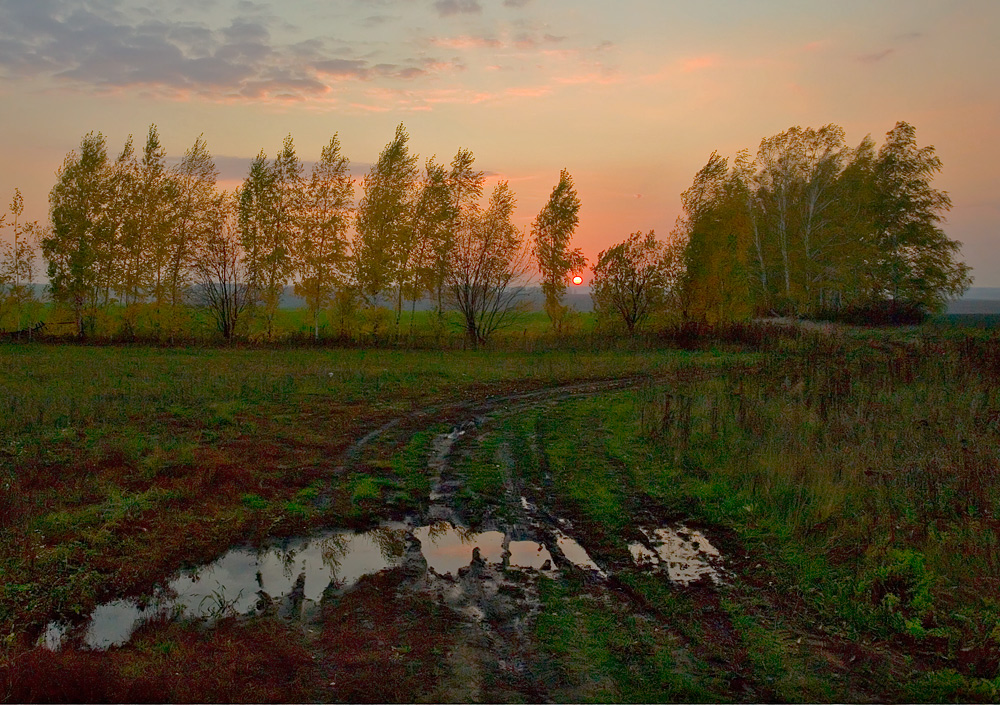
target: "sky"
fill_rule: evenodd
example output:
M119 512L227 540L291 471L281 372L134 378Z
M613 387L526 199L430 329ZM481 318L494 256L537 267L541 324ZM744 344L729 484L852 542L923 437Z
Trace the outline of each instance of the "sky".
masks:
M943 229L962 244L962 257L972 268L975 286L1000 286L1000 41L1000 0L463 0L0 0L0 213L20 188L27 218L48 221L48 193L65 156L90 131L103 132L113 155L132 133L141 146L150 124L156 124L167 152L176 159L202 134L229 189L240 183L251 158L262 149L272 158L290 133L300 159L314 161L335 132L360 178L403 122L414 153L448 162L459 148L469 148L492 181L507 179L518 197L517 223L528 226L566 168L573 177L583 206L574 242L593 263L600 252L640 229L668 235L681 209L679 196L715 149L728 157L792 126L842 125L852 146L870 134L878 144L900 119L915 125L918 145L934 145L945 167L933 184L949 193L954 204Z

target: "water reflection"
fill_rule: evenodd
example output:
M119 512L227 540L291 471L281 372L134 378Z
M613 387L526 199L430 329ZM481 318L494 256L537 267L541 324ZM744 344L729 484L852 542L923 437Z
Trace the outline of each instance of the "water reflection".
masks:
M361 534L332 532L316 538L291 541L288 545L258 552L247 549L233 549L214 562L194 571L186 571L173 580L142 607L129 600L118 600L98 606L91 615L81 636L83 643L92 648L105 648L126 643L139 624L155 615L169 613L193 618L216 617L231 614L244 614L274 605L276 601L289 600L296 604L306 601L318 602L328 587L348 589L362 577L402 564L406 547L406 530L391 528L381 528ZM55 649L69 636L76 636L66 626L53 622L48 627L43 638L46 645Z
M540 571L551 576L555 566L548 546L538 541L510 540L500 531L475 532L444 520L412 529L397 525L360 533L333 531L311 538L292 540L283 545L260 551L240 547L229 551L219 559L196 570L184 571L151 597L142 601L117 600L97 606L85 624L74 627L50 622L41 642L54 650L67 641L99 649L126 643L139 625L157 615L209 618L279 609L283 614L299 614L304 604L320 602L326 589L347 590L364 576L400 566L417 556L407 551L417 541L428 569L440 576L458 576L478 558L481 564L506 565L515 568ZM573 564L607 577L577 542L556 528L553 532L560 552Z
M601 578L606 578L607 574L592 560L584 548L572 538L558 529L554 529L553 532L556 537L558 547L565 557L572 563L580 568L596 572Z
M509 565L513 567L547 571L552 569L552 561L550 553L543 543L532 541L510 541L508 548L510 554Z
M476 533L460 527L456 527L449 522L443 521L414 529L414 537L421 543L421 551L429 568L440 575L458 575L458 570L471 564L475 548L479 549L481 559L488 563L498 563L502 561L504 534L498 531L491 531Z
M720 569L713 564L721 561L721 556L719 552L700 531L679 525L674 527L664 527L653 529L641 529L653 551L641 543L636 542L628 545L636 566L645 567L660 565L664 566L671 581L686 585L707 577L715 583L721 582Z

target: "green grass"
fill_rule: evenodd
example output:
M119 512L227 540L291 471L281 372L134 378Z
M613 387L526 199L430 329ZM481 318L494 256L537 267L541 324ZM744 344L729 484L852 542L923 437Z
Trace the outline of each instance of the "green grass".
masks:
M637 388L525 407L497 415L459 444L460 508L472 523L491 515L503 521L510 482L546 511L571 519L592 557L625 566L636 521L682 520L706 527L735 565L732 583L701 601L656 577L626 570L615 576L615 602L571 572L540 584L542 606L533 635L555 699L604 701L770 699L996 700L1000 643L1000 490L996 450L1000 445L1000 346L990 332L945 330L851 331L835 338L762 332L748 327L726 336L689 342L696 353L630 343L617 350L581 350L585 336L559 344L531 334L495 351L303 348L257 349L0 345L0 572L0 639L12 639L54 616L85 612L102 599L146 586L188 561L209 560L237 540L305 531L320 524L356 527L419 508L427 501L430 442L449 425L399 426L369 444L358 467L342 474L336 463L351 442L414 409L587 378L659 375ZM857 649L866 665L837 667L845 644Z
M581 590L581 585L563 581L544 581L540 583L542 611L536 623L536 635L542 648L554 659L550 677L555 683L555 700L560 701L612 702L674 702L716 700L723 690L721 681L707 676L705 664L696 664L675 634L642 617L623 610L621 606L604 602ZM701 671L698 678L689 670Z

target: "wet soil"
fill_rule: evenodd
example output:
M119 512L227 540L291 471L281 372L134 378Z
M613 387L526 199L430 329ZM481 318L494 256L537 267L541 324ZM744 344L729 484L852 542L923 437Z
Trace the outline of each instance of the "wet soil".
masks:
M606 536L596 536L576 517L558 515L545 499L545 488L517 476L511 447L500 444L495 457L505 476L502 508L476 513L462 504L463 481L453 461L481 441L497 420L530 407L637 386L647 377L581 383L445 404L393 418L356 440L342 456L336 472L345 476L366 466L369 447L391 437L396 448L417 433L449 424L450 430L434 435L425 465L431 489L420 507L362 532L332 528L255 547L238 546L208 565L183 572L151 595L101 604L84 622L50 624L43 639L49 649L88 650L122 646L153 624L174 619L208 628L273 619L296 630L312 664L306 684L309 699L358 702L434 701L491 702L584 700L607 697L609 691L566 672L539 644L538 623L550 585L558 583L602 610L635 620L673 649L677 670L690 669L715 697L754 701L778 699L772 685L762 678L722 601L751 584L770 605L780 609L781 596L758 578L764 569L723 527L692 526L652 509L637 513L633 540L608 551ZM810 632L805 645L825 656L825 666L835 678L851 672L854 661L834 639ZM655 581L689 609L682 619L635 587L640 581ZM852 691L859 700L873 699L865 689Z

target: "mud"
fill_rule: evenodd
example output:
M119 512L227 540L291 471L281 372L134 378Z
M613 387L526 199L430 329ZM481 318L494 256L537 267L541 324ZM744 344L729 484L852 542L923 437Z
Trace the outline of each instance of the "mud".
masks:
M40 641L52 650L66 647L103 649L124 644L142 623L165 614L209 624L219 617L270 613L300 624L309 634L330 630L323 620L331 605L348 604L356 587L392 574L396 592L440 606L456 616L455 643L443 656L445 674L437 692L426 695L431 699L452 699L458 691L468 700L548 699L546 680L534 650L534 625L540 610L539 582L573 571L609 599L617 599L608 581L620 570L654 571L683 586L705 579L714 584L723 580L722 558L703 533L678 524L637 526L642 539L622 548L633 556L633 565L609 565L594 559L586 548L587 541L569 520L541 510L521 492L541 497L542 487L522 488L512 478L507 484L504 518L489 517L473 531L455 508L462 483L450 465L458 446L474 438L493 418L539 404L623 388L645 380L615 380L562 387L464 403L446 410L465 416L450 431L434 437L426 464L431 486L426 506L400 520L360 533L335 529L258 548L236 547L210 564L177 575L155 593L138 600L118 600L100 605L85 621L73 625L51 622ZM444 411L432 408L390 421L357 441L345 454L341 470L352 470L367 446L388 431L421 429L438 423ZM315 642L318 662L332 662L334 658L318 636ZM511 450L501 445L497 460L512 471ZM375 628L363 621L358 628ZM463 673L461 685L453 679Z
M686 528L683 524L675 524L670 526L640 529L646 542L632 542L628 547L636 567L658 571L664 571L672 582L687 585L706 578L717 585L723 581L722 557L720 553L699 530Z

